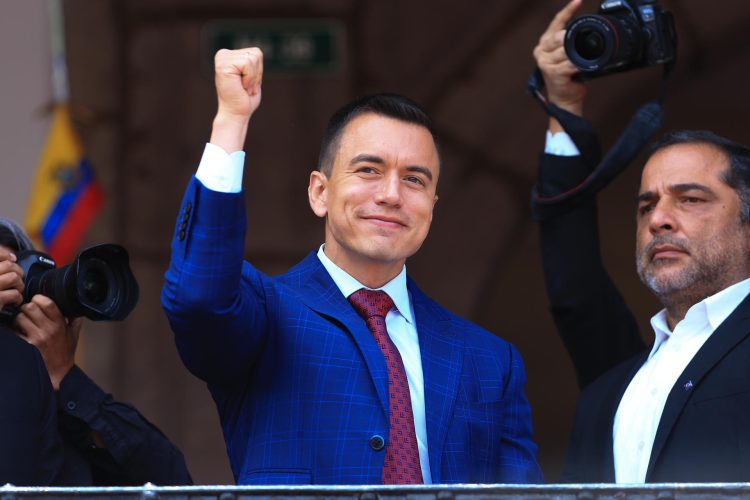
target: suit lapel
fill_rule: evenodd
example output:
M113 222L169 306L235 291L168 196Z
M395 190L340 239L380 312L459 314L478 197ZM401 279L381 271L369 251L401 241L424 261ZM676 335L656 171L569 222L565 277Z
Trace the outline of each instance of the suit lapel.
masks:
M314 252L313 252L291 271L291 276L295 272L299 273L300 298L309 308L339 325L350 334L361 353L370 374L383 410L386 416L388 415L388 384L387 369L382 352L376 343L362 318L356 312L337 286Z
M750 333L750 296L747 296L737 308L713 333L696 354L680 376L668 396L659 424L655 438L646 478L647 482L651 475L655 464L678 418L687 402L706 374L730 351Z
M407 285L411 294L418 334L423 373L427 439L428 443L430 469L433 483L440 483L441 459L448 428L452 416L459 384L463 355L463 335L451 328L452 323L444 310L421 292L410 279Z

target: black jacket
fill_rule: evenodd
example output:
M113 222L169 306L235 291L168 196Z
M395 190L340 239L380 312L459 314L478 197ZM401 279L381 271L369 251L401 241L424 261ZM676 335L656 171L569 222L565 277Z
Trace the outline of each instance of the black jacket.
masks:
M10 483L20 486L44 486L52 483L63 461L63 451L57 431L56 400L45 365L37 349L22 340L7 328L0 326L0 450L0 485Z
M115 400L94 383L80 368L74 366L62 380L57 396L59 429L65 448L65 458L63 466L55 481L56 485L77 486L115 486L142 485L147 482L159 485L187 485L193 483L181 452L159 429L148 421L131 405ZM104 443L104 448L97 447L92 437L92 430L98 433Z

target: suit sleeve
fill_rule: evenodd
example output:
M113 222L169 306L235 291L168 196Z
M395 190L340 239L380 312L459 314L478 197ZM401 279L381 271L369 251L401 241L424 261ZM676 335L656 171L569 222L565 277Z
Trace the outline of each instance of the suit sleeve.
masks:
M545 207L545 216L540 222L540 239L544 276L551 312L558 331L572 359L580 387L585 387L603 373L644 348L634 317L604 267L600 253L596 201L594 197L587 197L556 209L553 202ZM551 199L574 188L590 173L591 166L585 165L581 157L560 157L545 154L540 159L539 180L535 190L547 199Z
M174 333L178 350L186 366L193 374L212 384L225 385L244 379L265 342L266 318L263 279L260 273L243 260L245 228L245 215L243 193L222 193L209 190L193 177L185 193L172 241L170 264L162 292L162 304Z

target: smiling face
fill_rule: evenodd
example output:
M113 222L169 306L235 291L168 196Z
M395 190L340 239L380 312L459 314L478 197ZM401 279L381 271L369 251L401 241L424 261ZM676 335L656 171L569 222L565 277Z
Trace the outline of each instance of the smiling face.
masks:
M636 257L638 273L642 281L664 302L680 295L694 304L749 276L750 229L740 221L740 201L736 192L721 179L728 166L727 157L712 145L694 143L673 145L658 151L650 158L643 170L639 199L637 221L637 246Z
M312 172L308 192L311 206L316 215L326 218L325 253L333 262L366 285L373 287L380 286L398 274L406 259L417 251L426 237L431 223L439 171L438 154L431 133L422 126L368 112L353 118L343 129L330 177L318 171Z

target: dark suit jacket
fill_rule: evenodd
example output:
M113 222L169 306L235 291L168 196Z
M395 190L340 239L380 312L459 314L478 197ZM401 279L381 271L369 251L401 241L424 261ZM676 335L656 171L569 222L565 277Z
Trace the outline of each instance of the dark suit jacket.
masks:
M647 482L750 482L750 362L750 298L746 298L740 306L720 325L690 362L670 392L659 423L646 478ZM577 409L566 468L566 480L580 482L614 481L612 449L612 431L615 412L625 389L646 357L645 353L616 367L588 387L583 393Z
M63 456L62 448L57 432L56 401L45 365L37 349L19 338L10 330L0 325L0 485L10 483L20 486L44 486L52 483L62 464Z
M239 484L292 483L379 484L385 454L372 437L389 437L387 371L383 356L365 324L345 298L313 252L283 276L268 277L243 260L245 228L243 194L226 194L209 191L193 178L185 195L173 242L171 263L161 297L184 362L195 375L207 381L218 408L233 472ZM523 392L525 376L520 356L511 345L471 323L455 316L428 298L409 279L408 284L416 318L423 369L427 435L431 473L434 482L536 482L541 480L531 436L530 408Z
M574 207L541 221L541 243L546 282L553 315L559 331L573 359L581 385L585 387L577 407L563 480L573 482L614 482L613 445L612 431L615 413L626 387L646 358L648 351L641 340L633 317L605 271L599 251L595 200L578 200ZM658 427L646 479L650 482L750 481L750 336L750 299L745 299L715 332L693 358L670 392ZM578 158L561 158L544 155L540 164L540 188L550 194L557 190L567 190L587 174Z

